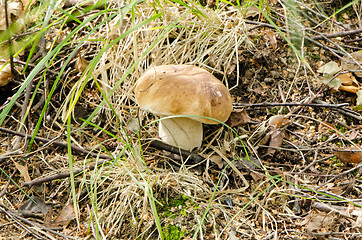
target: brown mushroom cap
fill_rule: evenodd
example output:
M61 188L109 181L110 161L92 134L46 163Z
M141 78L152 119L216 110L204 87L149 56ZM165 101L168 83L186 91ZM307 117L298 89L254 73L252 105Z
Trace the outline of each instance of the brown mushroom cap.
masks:
M216 119L225 122L228 118L232 110L232 100L228 89L215 77L207 71L198 67L191 65L161 65L147 70L144 74L138 81L135 90L136 100L142 109L153 113L157 115L165 116L180 115L192 115L208 117ZM218 124L218 122L209 119L196 117L190 117L190 118L203 123L210 124Z

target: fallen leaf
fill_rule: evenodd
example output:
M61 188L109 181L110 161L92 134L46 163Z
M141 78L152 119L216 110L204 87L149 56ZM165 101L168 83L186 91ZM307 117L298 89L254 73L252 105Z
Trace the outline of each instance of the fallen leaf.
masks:
M243 125L251 122L251 119L247 113L245 109L235 109L237 110L233 110L229 118L226 123L228 126L233 127Z
M337 63L333 61L331 61L326 64L320 67L316 72L323 73L323 83L328 84L328 86L336 90L340 89L339 88L342 84L342 80L337 77L332 80L331 80L336 73L340 71L340 69Z
M312 232L316 233L323 232L327 232L332 231L338 218L336 214L330 213L322 212L315 210L313 210L309 215L309 221L306 223L305 228L308 232Z
M359 87L353 86L346 86L343 85L339 86L338 90L349 92L353 93L357 93L359 91Z
M284 138L285 132L284 130L275 129L270 132L270 135L269 146L272 148L268 148L267 154L270 155L274 155L276 151L275 147L276 148L279 148L282 144L282 142Z
M78 57L75 64L75 69L76 69L81 73L83 73L86 69L89 63L87 60L80 56L78 56Z
M271 31L272 30L268 30L266 31L265 32L265 37L269 42L273 49L274 50L276 50L278 46L277 45L277 41L275 32Z
M20 2L13 2L7 1L8 15L8 19L10 24L14 23L14 21L15 21L23 16L22 5ZM0 4L0 31L6 30L5 13L5 9L4 4Z
M327 133L331 130L338 131L337 129L333 124L321 121L318 127L318 132L323 133Z
M328 74L333 76L335 74L340 71L340 69L338 65L335 61L331 61L322 66L317 70L317 72L325 74Z
M28 172L28 167L26 165L24 166L14 161L15 166L19 171L21 175L24 179L25 182L31 181L31 179Z
M252 18L259 15L260 13L259 9L255 6L254 5L250 6L247 10L246 8L246 18L252 17L250 18Z
M358 131L354 129L350 132L350 133L348 137L346 138L351 141L354 140L358 137L359 131Z
M335 154L337 158L341 160L342 162L349 163L357 163L357 164L362 162L362 151L360 150L354 150L350 149L348 150L335 150L334 149L333 154Z
M6 64L0 64L0 87L2 87L6 85L10 82L11 78L15 77L12 75L11 70L10 64L4 65Z
M215 155L210 156L210 158L209 158L211 162L215 163L219 168L219 169L223 168L224 164L223 165L222 159L219 155L213 154Z
M23 4L23 11L24 13L26 9L27 10L29 11L30 7L37 1L35 0L21 0L21 1Z
M362 106L362 89L360 90L355 94L357 94L356 105L358 106Z
M348 73L338 74L338 79L342 80L341 81L341 85L338 90L345 91L353 93L357 93L360 88L358 81L357 81L353 75L354 74Z
M58 226L60 225L64 226L68 225L70 221L75 219L75 213L73 205L68 203L62 209L59 214L55 219L53 223L57 224Z
M353 60L353 59L361 65L362 65L362 52L354 52L350 54L352 56L346 56L341 63L341 67L345 70L354 71L358 70L362 70ZM352 72L358 77L362 77L362 72Z
M351 73L343 73L338 75L338 78L341 79L343 85L349 86L354 84L355 82L356 84L356 81L354 77Z
M43 202L43 200L35 196L33 196L31 201L31 199L26 200L24 204L18 208L20 209L17 211L23 215L29 215L29 213L34 214L41 214L44 216L46 215L51 208L51 206L50 205Z
M284 116L286 115L276 115L269 118L269 126L271 126L277 129L278 129L287 125L288 123L289 125L289 120Z

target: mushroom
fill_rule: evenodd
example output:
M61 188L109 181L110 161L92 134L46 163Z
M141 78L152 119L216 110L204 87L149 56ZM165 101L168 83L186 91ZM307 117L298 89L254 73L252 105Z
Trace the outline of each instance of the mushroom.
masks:
M202 123L209 124L218 124L218 122L207 118L212 118L224 122L228 119L232 110L232 100L228 89L215 77L207 71L198 67L191 65L162 65L147 70L139 79L135 88L135 94L136 100L141 109L152 113L161 117L168 117L159 121L159 136L165 142L171 145L190 151L196 148L200 148L202 143L203 135ZM169 117L176 115L191 115L186 117Z

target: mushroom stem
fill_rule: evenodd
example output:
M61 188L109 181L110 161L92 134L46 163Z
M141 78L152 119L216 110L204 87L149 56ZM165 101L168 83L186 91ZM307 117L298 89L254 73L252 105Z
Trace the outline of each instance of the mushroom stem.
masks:
M200 148L202 143L203 135L202 123L188 118L176 117L177 118L172 118L161 120L159 123L159 135L162 140L168 144L186 150L190 151L196 148Z

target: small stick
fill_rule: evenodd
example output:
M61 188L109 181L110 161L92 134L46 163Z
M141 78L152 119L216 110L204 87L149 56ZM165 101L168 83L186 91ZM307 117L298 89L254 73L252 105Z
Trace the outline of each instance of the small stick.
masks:
M170 152L176 154L180 155L186 159L187 158L197 163L199 163L205 160L205 158L195 153L172 146L168 144L162 142L158 140L154 140L149 143L149 146L153 147L160 150L165 150Z
M336 108L341 107L348 106L348 103L334 104L322 103L324 104L316 103L269 103L266 102L262 103L257 103L253 104L243 103L233 103L234 106L256 107L265 107L284 106L304 106L317 107Z
M3 190L2 190L0 194L0 198L4 196L6 193L6 191L11 182L11 180L8 180L8 181L5 186ZM16 172L16 170L11 174L10 179L13 178Z
M88 154L92 156L98 156L99 158L108 159L108 160L112 158L111 157L107 155L94 153L85 149L76 146L72 144L71 145L71 149L77 152L84 154ZM0 127L0 131L19 136L25 137L29 139L33 137L30 135L19 132L4 128ZM66 148L68 147L68 143L59 141L53 141L53 143L53 144ZM51 140L44 138L35 136L34 138L35 140L47 143L52 141L53 140Z
M59 179L62 179L70 177L70 172L68 171L69 172L64 172L49 176L41 178L26 182L23 182L22 186L28 186L30 187L34 185L38 185L43 183ZM106 163L111 160L101 160L95 164L91 164L84 168L80 169L75 169L73 172L74 175L77 175L85 171L90 170L94 170L96 166L97 167Z
M362 28L357 29L348 31L342 31L330 34L323 34L323 36L321 35L311 37L311 39L316 40L321 40L325 38L334 38L346 36L351 35L357 34L362 32Z

